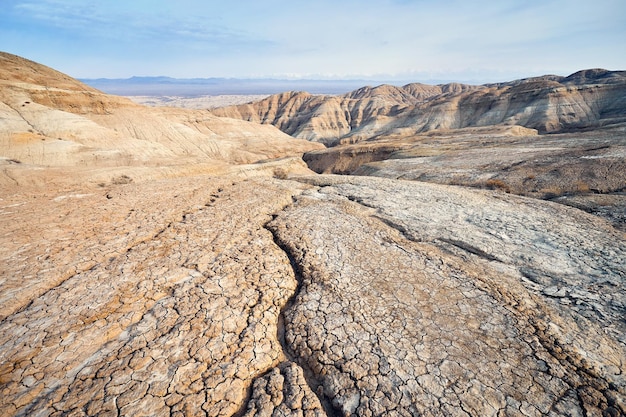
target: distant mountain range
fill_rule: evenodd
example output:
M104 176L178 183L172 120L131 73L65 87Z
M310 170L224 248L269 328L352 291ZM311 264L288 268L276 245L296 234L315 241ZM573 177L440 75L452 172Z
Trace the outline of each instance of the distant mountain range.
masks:
M286 91L307 91L313 94L343 94L366 85L376 85L393 82L382 80L378 81L368 80L322 80L296 79L292 80L278 79L248 79L226 78L201 78L181 79L162 76L152 77L140 77L137 76L125 79L109 79L105 78L93 79L80 79L83 83L109 94L128 96L179 96L186 97L208 95L266 95L275 94ZM405 83L400 81L400 85Z

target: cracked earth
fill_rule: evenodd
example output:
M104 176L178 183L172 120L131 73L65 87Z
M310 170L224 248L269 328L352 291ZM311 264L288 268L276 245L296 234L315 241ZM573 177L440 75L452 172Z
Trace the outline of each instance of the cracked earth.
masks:
M436 416L617 416L626 414L625 235L605 221L574 208L497 192L414 182L320 175L289 180L192 177L58 191L21 189L1 194L0 210L0 415L13 416L338 416L413 415Z

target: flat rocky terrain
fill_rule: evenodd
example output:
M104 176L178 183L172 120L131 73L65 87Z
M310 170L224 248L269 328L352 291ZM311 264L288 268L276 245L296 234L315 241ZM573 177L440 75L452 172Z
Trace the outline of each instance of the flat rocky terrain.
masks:
M177 96L126 96L131 100L136 103L148 106L157 107L170 107L194 109L210 109L234 105L244 104L259 101L267 97L267 95L261 95L252 94L248 95L208 95L191 97Z
M63 191L21 189L2 197L1 354L2 415L548 415L619 415L626 412L624 288L626 242L623 235L599 218L562 205L493 191L364 177L310 176L287 180L199 176Z
M341 161L345 170L368 170L360 175L316 174L306 168L301 154L316 155L321 145L290 137L271 126L221 118L198 110L148 108L98 92L52 70L7 54L1 54L0 215L0 416L626 416L626 236L614 219L589 213L606 199L618 198L623 159L619 130L601 147L592 136L557 136L533 148L531 130L458 131L450 143L435 134L420 143L362 143L412 164L401 177L394 166L366 155L352 167L349 158L326 155L317 162ZM574 160L611 162L605 172L588 165L603 181L586 180L590 191L566 197L576 201L569 206L545 199L545 195L516 195L514 176L525 176L523 149L569 177L580 165L567 165ZM451 185L435 179L427 183L417 174L449 176L453 161L472 178L484 180L511 171L505 186ZM479 178L480 164L463 166L462 141L477 162L483 149L484 178ZM537 194L545 193L538 173ZM448 160L437 159L446 145ZM431 164L419 164L419 158L430 158Z

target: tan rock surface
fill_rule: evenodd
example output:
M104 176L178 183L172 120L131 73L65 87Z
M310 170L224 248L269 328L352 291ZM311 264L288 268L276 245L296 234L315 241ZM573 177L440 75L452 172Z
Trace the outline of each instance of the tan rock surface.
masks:
M290 176L309 172L301 161L270 125L256 132L249 124L177 109L151 110L97 92L36 64L3 54L5 81L0 92L3 98L0 198L0 415L5 416L267 416L406 415L617 416L626 414L625 235L601 219L569 206L493 191L372 177ZM33 145L53 138L40 132L74 133L72 144ZM54 150L51 156L31 151L29 163L14 161L14 150ZM617 150L611 145L583 155L601 160ZM101 161L103 150L121 153ZM379 89L377 94L398 94L394 89ZM414 157L417 150L410 146L401 151ZM597 74L580 73L581 78L597 78Z
M118 185L106 191L23 200L17 216L24 221L12 233L3 235L2 319L0 323L2 415L58 415L69 412L92 415L183 415L231 415L242 407L251 380L285 358L276 336L279 311L297 286L288 258L273 242L271 234L262 227L271 213L290 203L293 190L265 183L260 193L258 183L244 181L233 186L227 179L190 178L140 185ZM48 233L40 234L40 224L45 224Z
M623 367L625 352L623 313L626 246L622 236L597 219L558 205L434 185L350 177L317 177L309 180L323 187L318 191L308 191L269 225L301 271L302 288L285 314L287 344L293 355L317 377L321 393L343 415L618 415L625 412Z
M318 398L311 390L303 374L303 370L293 362L286 362L275 368L263 377L256 380L254 384L250 401L244 417L261 416L302 416L307 417L326 416Z
M269 179L245 180L201 176L91 188L69 194L15 194L3 200L2 227L12 225L2 237L2 319L0 323L2 415L235 415L451 415L618 415L625 412L626 383L623 366L626 356L623 315L625 237L597 218L560 205L493 192L373 178L321 176L300 179L315 186Z

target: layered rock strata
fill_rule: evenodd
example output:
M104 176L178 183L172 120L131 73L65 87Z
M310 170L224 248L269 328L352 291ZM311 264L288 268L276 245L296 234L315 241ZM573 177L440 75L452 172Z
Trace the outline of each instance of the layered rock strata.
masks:
M430 131L492 126L522 126L537 130L541 133L552 133L602 127L626 122L626 72L593 69L580 71L567 77L555 76L542 76L503 83L474 86L458 84L448 84L433 86L415 83L399 87L384 85L372 88L366 87L341 96L316 96L301 92L292 92L271 96L256 103L233 106L213 110L214 114L273 125L293 136L330 145L352 143L391 135L410 136Z

